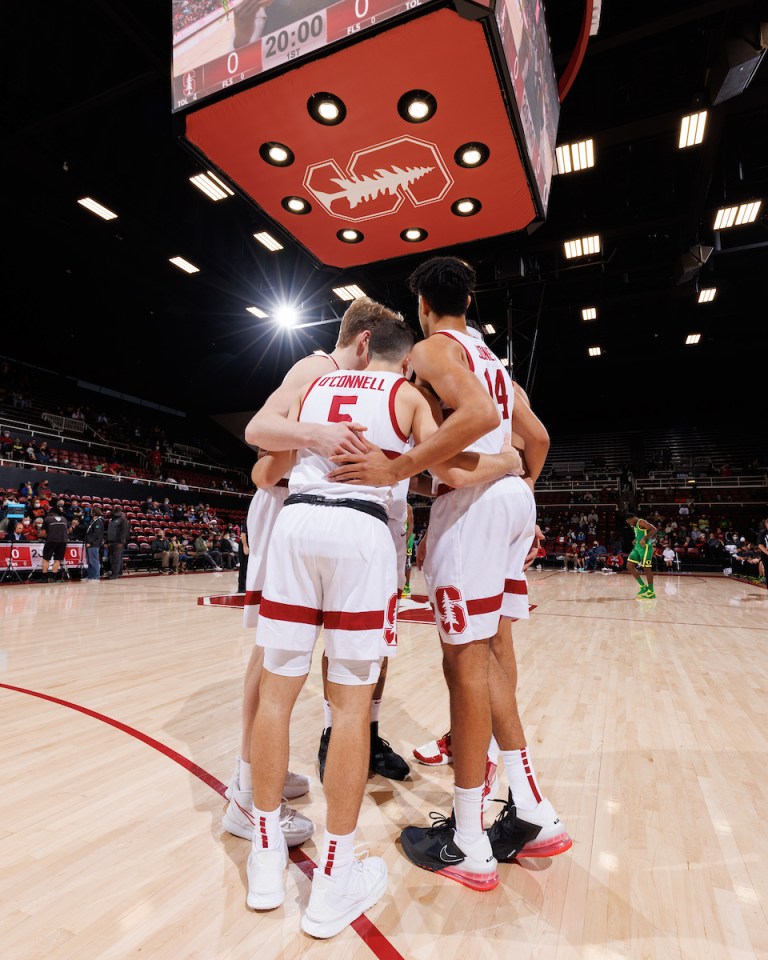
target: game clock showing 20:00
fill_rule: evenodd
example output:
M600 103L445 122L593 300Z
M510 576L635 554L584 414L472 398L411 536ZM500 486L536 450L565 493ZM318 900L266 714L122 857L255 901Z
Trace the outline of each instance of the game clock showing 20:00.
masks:
M181 70L174 68L173 89L173 108L174 112L199 103L203 99L253 77L270 71L287 63L297 61L307 55L413 9L429 4L430 0L341 0L264 35L254 42L216 57L207 62ZM185 42L178 40L174 46L174 63L178 61Z

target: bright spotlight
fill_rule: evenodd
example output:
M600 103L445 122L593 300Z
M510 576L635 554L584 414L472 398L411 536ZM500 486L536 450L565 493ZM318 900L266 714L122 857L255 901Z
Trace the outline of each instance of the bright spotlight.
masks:
M288 328L295 326L298 320L299 316L298 310L292 305L285 304L280 306L275 310L273 315L275 320L278 325Z

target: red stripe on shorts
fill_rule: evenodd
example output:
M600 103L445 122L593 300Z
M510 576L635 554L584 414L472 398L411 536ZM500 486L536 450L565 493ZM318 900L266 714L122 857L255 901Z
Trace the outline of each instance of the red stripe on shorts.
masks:
M492 613L500 609L503 597L503 593L496 596L466 601L466 607L469 615L478 615L488 613Z
M282 603L262 598L260 609L260 616L264 618L297 623L302 623L317 626L322 625L322 611L304 606Z
M244 601L244 606L260 605L262 599L262 595L261 591L246 591Z
M354 612L327 611L323 613L323 622L326 629L355 630L373 630L382 629L384 624L384 610Z
M527 582L524 580L519 580L507 579L505 582L504 592L507 593L526 596L528 592L527 589Z

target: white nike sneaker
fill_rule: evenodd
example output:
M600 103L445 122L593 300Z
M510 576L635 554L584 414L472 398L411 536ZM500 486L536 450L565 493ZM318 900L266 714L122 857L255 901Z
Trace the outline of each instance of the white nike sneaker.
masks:
M287 800L295 799L304 795L308 792L311 786L311 778L306 776L288 771L286 777L282 794L283 798ZM234 770L224 794L225 798L229 801L232 797L232 792L239 789L239 775L241 759L238 755L235 761Z
M263 849L253 846L247 862L247 870L248 890L246 903L249 908L256 910L264 910L275 909L283 903L285 895L285 885L284 874L288 859L287 847L285 843L280 847L273 849Z
M354 862L351 871L344 882L326 875L318 867L314 871L310 899L301 921L302 930L313 937L323 939L333 937L379 901L386 890L388 877L387 866L381 857L366 857Z
M227 832L247 840L252 840L254 833L253 796L251 791L234 791L222 820L222 826ZM297 846L305 842L314 834L314 824L310 819L283 803L280 809L280 826L289 847Z

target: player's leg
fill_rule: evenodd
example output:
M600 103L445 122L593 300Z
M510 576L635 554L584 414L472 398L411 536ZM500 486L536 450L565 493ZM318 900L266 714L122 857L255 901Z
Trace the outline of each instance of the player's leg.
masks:
M645 599L655 599L656 595L654 590L653 579L654 575L652 567L653 548L649 543L645 548L645 559L643 567L647 580L647 586L645 594Z
M537 782L517 703L518 672L512 636L512 621L529 619L529 606L525 561L534 535L536 518L535 502L527 487L513 484L515 521L506 559L506 574L501 616L496 634L491 640L489 676L494 735L499 747L499 760L503 765L510 787L507 803L491 828L490 835L496 860L507 861L517 856L551 856L569 849L572 844L550 802L543 795Z
M386 891L388 874L384 861L378 857L355 858L355 839L358 819L368 773L370 704L379 667L378 661L362 661L341 659L331 656L328 667L328 693L334 715L334 733L329 745L324 780L327 809L327 818L318 866L313 877L311 895L300 925L306 933L319 938L328 938L338 933L376 903Z
M636 580L640 587L637 596L642 597L648 589L648 584L643 579L640 573L641 568L639 559L633 559L630 557L627 561L627 569Z
M518 708L516 692L517 682L517 667L510 619L504 616L500 621L498 634L491 640L491 658L489 672L494 735L499 745L499 760L503 765L510 786L507 803L490 829L490 836L494 855L498 861L509 861L517 857L550 857L570 849L572 843L551 803L544 795L537 781Z

